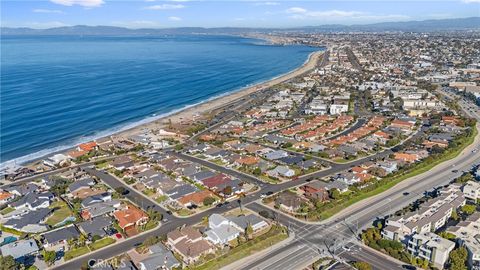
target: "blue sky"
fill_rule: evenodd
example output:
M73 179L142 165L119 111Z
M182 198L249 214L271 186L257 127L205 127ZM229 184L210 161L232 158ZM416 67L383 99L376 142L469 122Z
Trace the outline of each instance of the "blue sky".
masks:
M252 27L289 27L328 24L363 24L388 21L399 21L454 18L480 16L480 0L439 0L415 1L411 0L401 1L380 0L370 1L265 1L232 0L216 1L205 0L201 1L175 0L166 1L154 0L138 0L134 1L116 0L38 0L34 1L18 0L1 0L1 26L20 27L44 28L82 24L87 25L109 25L136 28L157 28L190 26L213 27L229 26Z

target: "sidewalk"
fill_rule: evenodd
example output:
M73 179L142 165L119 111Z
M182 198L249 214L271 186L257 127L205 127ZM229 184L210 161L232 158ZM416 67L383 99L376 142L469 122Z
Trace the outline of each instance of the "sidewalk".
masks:
M226 266L221 268L223 270L233 270L240 269L244 267L250 263L258 259L260 259L272 252L290 243L295 238L295 234L292 232L287 239L285 239L282 241L277 243L272 246L261 251L234 262Z

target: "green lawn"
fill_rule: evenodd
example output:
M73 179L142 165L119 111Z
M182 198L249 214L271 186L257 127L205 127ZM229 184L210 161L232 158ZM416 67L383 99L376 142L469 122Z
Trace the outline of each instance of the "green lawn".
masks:
M52 216L47 219L46 224L47 224L53 227L55 225L64 220L68 217L73 216L73 212L72 212L67 204L63 201L59 200L51 204L50 207L52 209L56 208L56 210L54 211Z
M198 270L206 270L219 269L225 266L248 256L265 249L289 237L287 235L280 227L272 227L272 229L266 233L253 239L234 248L224 255L209 261L199 266L193 267L187 269Z
M193 212L193 211L183 208L181 209L176 213L180 216L188 216L192 214Z
M4 208L4 209L0 211L0 214L5 215L15 210L15 209L11 207L8 207Z
M168 198L168 196L166 195L162 195L158 197L155 199L156 202L161 203L167 200Z
M147 196L150 197L156 194L156 192L150 189L147 188L143 190L142 193L143 193Z
M99 240L98 240L91 244L89 246L92 251L95 250L96 250L114 243L117 241L113 238L107 237Z
M20 236L24 233L11 228L5 227L1 225L0 226L0 231L9 233Z
M91 251L89 249L86 245L85 247L78 248L76 249L72 249L70 250L65 252L65 256L64 257L65 261L70 260L70 259L78 257L87 253Z

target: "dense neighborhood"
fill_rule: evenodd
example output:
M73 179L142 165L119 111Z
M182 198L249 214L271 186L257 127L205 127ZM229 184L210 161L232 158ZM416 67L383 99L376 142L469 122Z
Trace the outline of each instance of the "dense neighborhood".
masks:
M94 140L3 173L0 191L0 248L2 269L60 269L73 265L88 269L253 269L269 256L268 251L279 252L303 241L309 257L294 262L306 269L372 269L372 262L359 255L368 252L400 266L428 269L480 269L480 170L476 161L459 170L457 163L442 169L444 184L433 183L409 197L414 191L399 191L390 199L403 198L409 206L372 214L372 218L337 237L333 234L318 236L318 242L300 236L318 235L346 222L347 218L335 218L345 210L382 194L453 159L477 156L477 115L480 96L480 49L477 36L473 33L427 35L412 33L395 33L381 35L365 33L338 34L272 33L261 38L287 44L304 44L323 48L312 70L278 84L263 88L225 106L208 111L192 120L173 122L166 119L158 129L143 129L140 133L121 133ZM358 254L351 250L350 244L360 247Z

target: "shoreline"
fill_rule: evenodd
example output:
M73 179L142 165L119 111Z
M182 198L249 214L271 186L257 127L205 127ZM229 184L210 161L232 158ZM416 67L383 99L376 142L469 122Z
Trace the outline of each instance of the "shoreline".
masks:
M322 56L325 49L321 49L310 53L302 65L292 70L269 79L217 95L200 102L182 107L173 111L155 116L147 116L140 120L133 123L128 123L120 127L113 127L109 129L90 136L80 137L73 142L67 145L61 145L45 149L0 163L0 170L4 170L17 167L23 165L28 165L39 161L54 154L65 153L76 148L76 146L82 143L112 136L129 136L140 133L145 129L157 129L165 127L163 121L168 120L174 123L180 123L186 121L193 121L196 116L207 113L250 94L273 86L289 80L310 70L314 69L320 57Z

